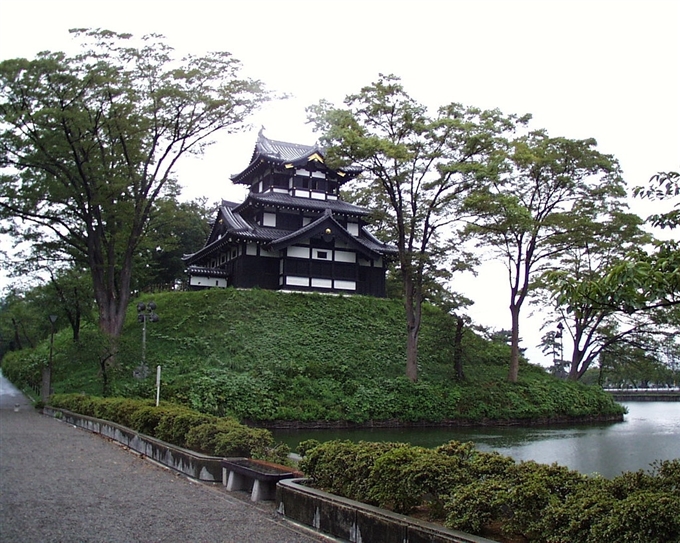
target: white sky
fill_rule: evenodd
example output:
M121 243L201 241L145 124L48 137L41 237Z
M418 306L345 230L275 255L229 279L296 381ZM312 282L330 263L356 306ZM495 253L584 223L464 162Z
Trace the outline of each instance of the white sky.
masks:
M227 50L243 62L244 74L262 80L270 89L295 95L291 100L269 104L253 121L254 128L249 133L221 138L202 158L185 161L177 172L187 200L197 197L241 199L244 193L231 185L228 176L246 167L261 125L269 138L311 145L317 139L306 122L305 107L325 98L339 104L345 96L374 81L379 73L399 75L410 96L434 108L452 102L534 116L532 126L546 128L552 136L597 139L600 150L618 157L630 186L644 184L656 171L680 169L680 1L676 0L447 0L315 0L200 0L130 1L0 0L0 58L32 57L41 50L74 50L68 28L102 28L135 34L162 33L178 51L199 54L212 50ZM510 328L504 268L486 264L477 278L462 280L455 286L476 301L470 313L477 322L498 328ZM541 336L539 318L525 319L521 333L533 362L541 362L542 354L534 348ZM645 216L648 210L635 203L637 211Z

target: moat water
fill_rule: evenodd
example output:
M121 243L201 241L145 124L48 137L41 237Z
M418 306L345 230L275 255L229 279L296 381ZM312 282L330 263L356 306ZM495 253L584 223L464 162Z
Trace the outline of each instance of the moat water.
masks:
M550 464L555 462L585 474L598 473L606 477L613 477L625 471L649 470L654 461L680 458L680 402L621 402L629 409L622 422L567 426L533 427L433 428L404 428L345 430L276 430L273 435L277 441L282 441L294 449L301 440L316 439L321 442L336 439L403 442L421 446L434 447L452 440L474 442L478 449L485 451L497 451L518 461L529 460Z

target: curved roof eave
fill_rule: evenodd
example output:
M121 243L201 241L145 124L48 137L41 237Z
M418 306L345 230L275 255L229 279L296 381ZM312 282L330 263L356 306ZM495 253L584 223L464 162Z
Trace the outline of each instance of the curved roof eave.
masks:
M270 192L268 193L249 193L245 200L235 208L233 210L234 213L239 213L250 205L251 202L255 202L267 204L284 208L288 208L304 210L311 210L317 212L328 209L334 213L362 217L369 215L371 213L364 208L349 203L342 200L318 200L311 198L302 197L279 193Z

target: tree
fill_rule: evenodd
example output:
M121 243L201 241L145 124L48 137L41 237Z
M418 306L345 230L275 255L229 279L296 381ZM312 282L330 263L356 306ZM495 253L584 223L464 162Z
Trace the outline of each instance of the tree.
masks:
M394 243L398 250L398 267L403 291L407 336L407 352L406 375L414 382L418 376L418 340L425 278L445 273L447 266L443 263L451 252L447 230L455 219L451 209L467 188L463 175L481 171L483 163L493 150L500 134L513 129L520 120L514 117L505 117L497 111L484 111L455 104L442 107L434 117L429 116L426 107L408 96L397 77L380 75L378 81L345 98L345 108L337 108L324 101L308 109L310 120L322 134L321 141L328 146L326 159L340 165L357 164L364 168L363 185L358 186L358 200L372 209L380 225L379 233L387 241Z
M577 203L590 202L594 205L599 201L605 206L625 195L618 165L613 157L597 152L594 139L572 140L564 138L551 138L543 131L533 131L510 142L506 150L498 156L496 175L482 181L466 200L465 209L472 217L467 233L475 238L478 246L490 248L505 263L510 288L511 338L511 356L508 375L510 383L518 380L520 351L519 344L520 312L532 289L532 282L545 264L554 260L569 245L569 239L563 235L569 226L570 214Z
M680 304L680 248L677 241L671 240L652 240L651 244L644 245L636 244L631 247L622 258L612 264L598 276L584 279L577 282L570 281L564 274L552 274L553 288L567 304L580 300L600 310L621 312L630 315L637 313L653 312L659 309L671 312ZM649 188L637 187L633 192L641 197L665 200L680 195L680 175L671 172L658 174L652 177ZM652 215L648 220L653 226L673 229L679 226L678 215L680 204L669 212ZM659 320L659 312L655 318Z
M666 201L680 197L680 172L668 171L670 172L660 172L651 177L648 187L639 186L634 189L634 195L641 198ZM671 211L651 215L647 220L655 227L672 229L680 227L680 202L677 202Z
M93 304L93 292L91 278L86 271L76 268L70 268L55 271L49 269L50 281L44 286L50 294L50 298L56 299L52 305L56 308L54 313L64 317L71 327L73 341L77 343L80 339L80 332L83 321L92 322Z
M571 212L569 226L563 235L565 249L556 259L550 270L542 274L536 284L539 300L545 305L554 305L559 316L558 321L566 325L565 331L572 340L572 353L568 363L568 377L573 380L580 379L602 351L632 335L642 334L655 328L654 324L647 318L632 318L603 303L602 293L588 288L593 281L597 282L614 265L622 260L628 252L639 246L650 243L653 238L641 229L643 220L636 215L616 210L603 217L600 203L577 202Z
M111 339L120 335L130 295L134 261L156 201L174 185L173 172L179 160L187 154L201 154L217 131L233 132L244 128L245 119L269 97L260 82L238 77L240 65L229 53L211 53L202 57L189 56L177 61L161 35L145 36L137 46L130 35L101 30L74 30L75 36L83 41L84 51L73 57L61 52L41 52L34 60L16 59L0 62L0 167L3 173L0 188L0 218L5 219L4 232L30 244L33 253L47 259L76 263L90 270L101 330Z
M193 252L204 243L210 232L212 216L216 205L208 205L207 200L203 198L189 202L180 202L173 198L166 197L158 200L150 217L146 234L138 252L140 260L133 283L133 290L141 290L174 288L188 279L182 257Z
M672 369L660 356L657 350L648 348L645 342L639 343L635 341L614 344L601 354L601 364L606 385L622 388L630 387L637 388L646 388L650 386L657 386L672 385L677 376L677 372Z
M614 266L599 282L592 285L593 289L609 293L606 304L631 314L637 312L654 310L658 308L670 309L680 304L680 245L677 240L671 239L662 241L656 241L651 251L645 247L638 247L627 255L626 259ZM651 177L648 187L636 187L633 192L638 197L665 202L670 202L680 196L680 172L661 172ZM647 219L652 226L672 230L680 227L680 201L670 211L654 214Z
M38 310L38 304L34 303L34 297L30 293L19 291L11 288L0 301L0 338L2 342L0 354L4 355L5 352L35 347L36 343L46 337L47 316Z

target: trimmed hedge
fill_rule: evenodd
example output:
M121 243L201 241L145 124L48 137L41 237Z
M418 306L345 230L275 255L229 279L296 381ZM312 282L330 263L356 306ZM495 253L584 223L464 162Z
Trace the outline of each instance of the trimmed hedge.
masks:
M518 463L497 453L487 453L476 450L472 443L451 442L432 450L401 443L383 443L331 441L323 444L303 443L299 450L305 454L299 465L314 486L342 496L407 514L415 509L426 510L432 520L441 520L447 527L481 535L523 538L527 541L543 543L666 543L680 540L680 459L655 463L649 472L626 473L609 480L596 476L587 476L557 464L545 465L531 461Z
M251 428L241 424L234 418L212 416L189 409L187 407L164 403L157 406L150 400L138 400L122 398L104 398L73 394L52 395L50 405L55 408L62 408L84 415L104 419L130 428L136 431L177 446L216 456L243 456L283 463L287 461L289 450L285 445L275 445L271 432L261 429Z

